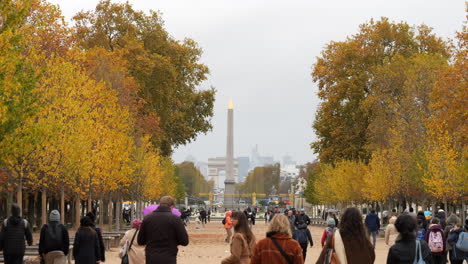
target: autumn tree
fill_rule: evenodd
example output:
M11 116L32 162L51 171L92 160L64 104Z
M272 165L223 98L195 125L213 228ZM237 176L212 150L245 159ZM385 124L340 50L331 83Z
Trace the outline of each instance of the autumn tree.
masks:
M204 90L198 90L197 87L207 78L208 70L207 66L199 62L202 51L194 40L188 39L178 41L172 38L165 29L159 13L151 11L148 15L140 11L136 11L129 3L112 3L107 0L99 2L94 11L80 12L74 18L75 24L75 37L80 47L87 49L99 47L112 52L116 51L122 53L122 57L127 63L127 67L131 75L138 83L138 95L145 104L139 111L140 115L150 117L157 116L160 131L153 131L152 142L160 149L163 156L169 156L173 148L190 142L200 133L205 133L211 129L210 119L213 113L214 89Z
M199 193L207 193L213 190L213 181L208 182L201 173L195 166L192 162L187 162L187 161L180 164L176 164L175 175L181 179L185 187L185 191L190 195L196 195Z
M270 194L273 188L278 192L280 180L280 167L279 163L274 165L261 167L256 167L253 171L249 173L244 182L240 185L240 190L245 193L254 193L252 192Z

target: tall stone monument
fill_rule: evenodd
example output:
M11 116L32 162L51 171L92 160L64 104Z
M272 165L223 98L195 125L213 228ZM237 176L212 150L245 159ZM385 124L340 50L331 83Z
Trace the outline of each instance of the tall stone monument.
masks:
M224 195L224 207L230 209L234 207L235 180L234 173L234 159L233 128L233 103L231 99L228 108L228 113L227 136L226 159L226 170L225 168L226 173Z

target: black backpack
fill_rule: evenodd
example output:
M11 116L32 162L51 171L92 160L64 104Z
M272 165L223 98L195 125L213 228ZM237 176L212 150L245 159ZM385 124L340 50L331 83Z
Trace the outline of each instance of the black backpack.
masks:
M62 228L63 228L61 224L57 224L54 229L49 225L46 224L45 227L46 228L45 233L45 241L47 241L47 244L51 246L51 248L61 248L63 244L63 235Z
M227 217L223 218L222 223L224 226L226 223L226 218Z

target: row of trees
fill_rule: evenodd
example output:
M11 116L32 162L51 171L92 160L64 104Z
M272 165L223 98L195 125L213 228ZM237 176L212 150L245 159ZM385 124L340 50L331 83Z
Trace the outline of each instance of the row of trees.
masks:
M202 51L192 39L174 40L165 29L160 14L152 11L148 14L134 10L129 3L118 4L101 0L94 11L80 12L73 18L74 26L70 27L65 22L58 7L43 0L5 0L0 6L0 169L0 191L7 196L8 203L13 202L13 192L17 191L16 201L21 205L41 193L42 222L45 222L47 201L60 197L62 214L66 208L74 207L75 223L79 222L81 200L87 200L88 210L93 210L93 200L100 200L99 210L104 211L103 200L108 200L110 211L118 215L122 198L136 201L156 200L165 193L181 199L186 191L182 181L175 173L176 167L170 158L173 148L191 141L199 134L211 130L210 119L213 113L214 89L204 90L196 89L207 78L208 68L199 62Z
M258 167L254 168L254 170L249 173L244 182L239 184L236 188L242 193L252 193L254 192L258 194L270 194L273 189L278 191L280 182L280 164L276 164L270 166Z
M413 27L403 22L395 23L383 18L361 25L358 33L340 42L333 41L326 46L313 68L312 76L319 88L318 95L322 100L313 125L319 139L311 145L319 157L319 162L309 165L309 184L306 193L309 202L330 204L334 203L393 202L411 202L426 205L438 202L461 205L468 195L467 130L468 118L466 107L468 103L467 91L468 67L468 31L465 24L454 40L445 41L433 34L430 28L424 25Z

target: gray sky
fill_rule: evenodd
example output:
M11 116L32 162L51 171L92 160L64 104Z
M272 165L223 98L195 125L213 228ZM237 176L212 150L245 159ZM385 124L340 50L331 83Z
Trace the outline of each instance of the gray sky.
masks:
M325 45L332 40L339 41L357 32L358 26L372 18L388 17L393 21L406 21L411 25L428 24L438 35L446 38L454 36L455 31L460 30L465 19L465 3L461 0L326 0L281 1L273 0L256 1L250 0L128 0L136 9L146 11L150 9L162 11L167 30L175 39L192 38L205 50L201 61L207 64L212 72L202 88L214 86L217 90L212 132L198 137L195 142L178 148L172 156L177 163L191 153L198 161L205 161L210 157L226 155L226 114L229 98L233 98L235 114L235 156L248 156L254 144L258 144L260 153L272 155L278 160L287 154L300 163L312 161L315 156L308 145L316 138L311 127L319 101L316 95L317 89L310 76L313 63ZM48 0L59 5L67 19L80 10L92 10L99 0Z

